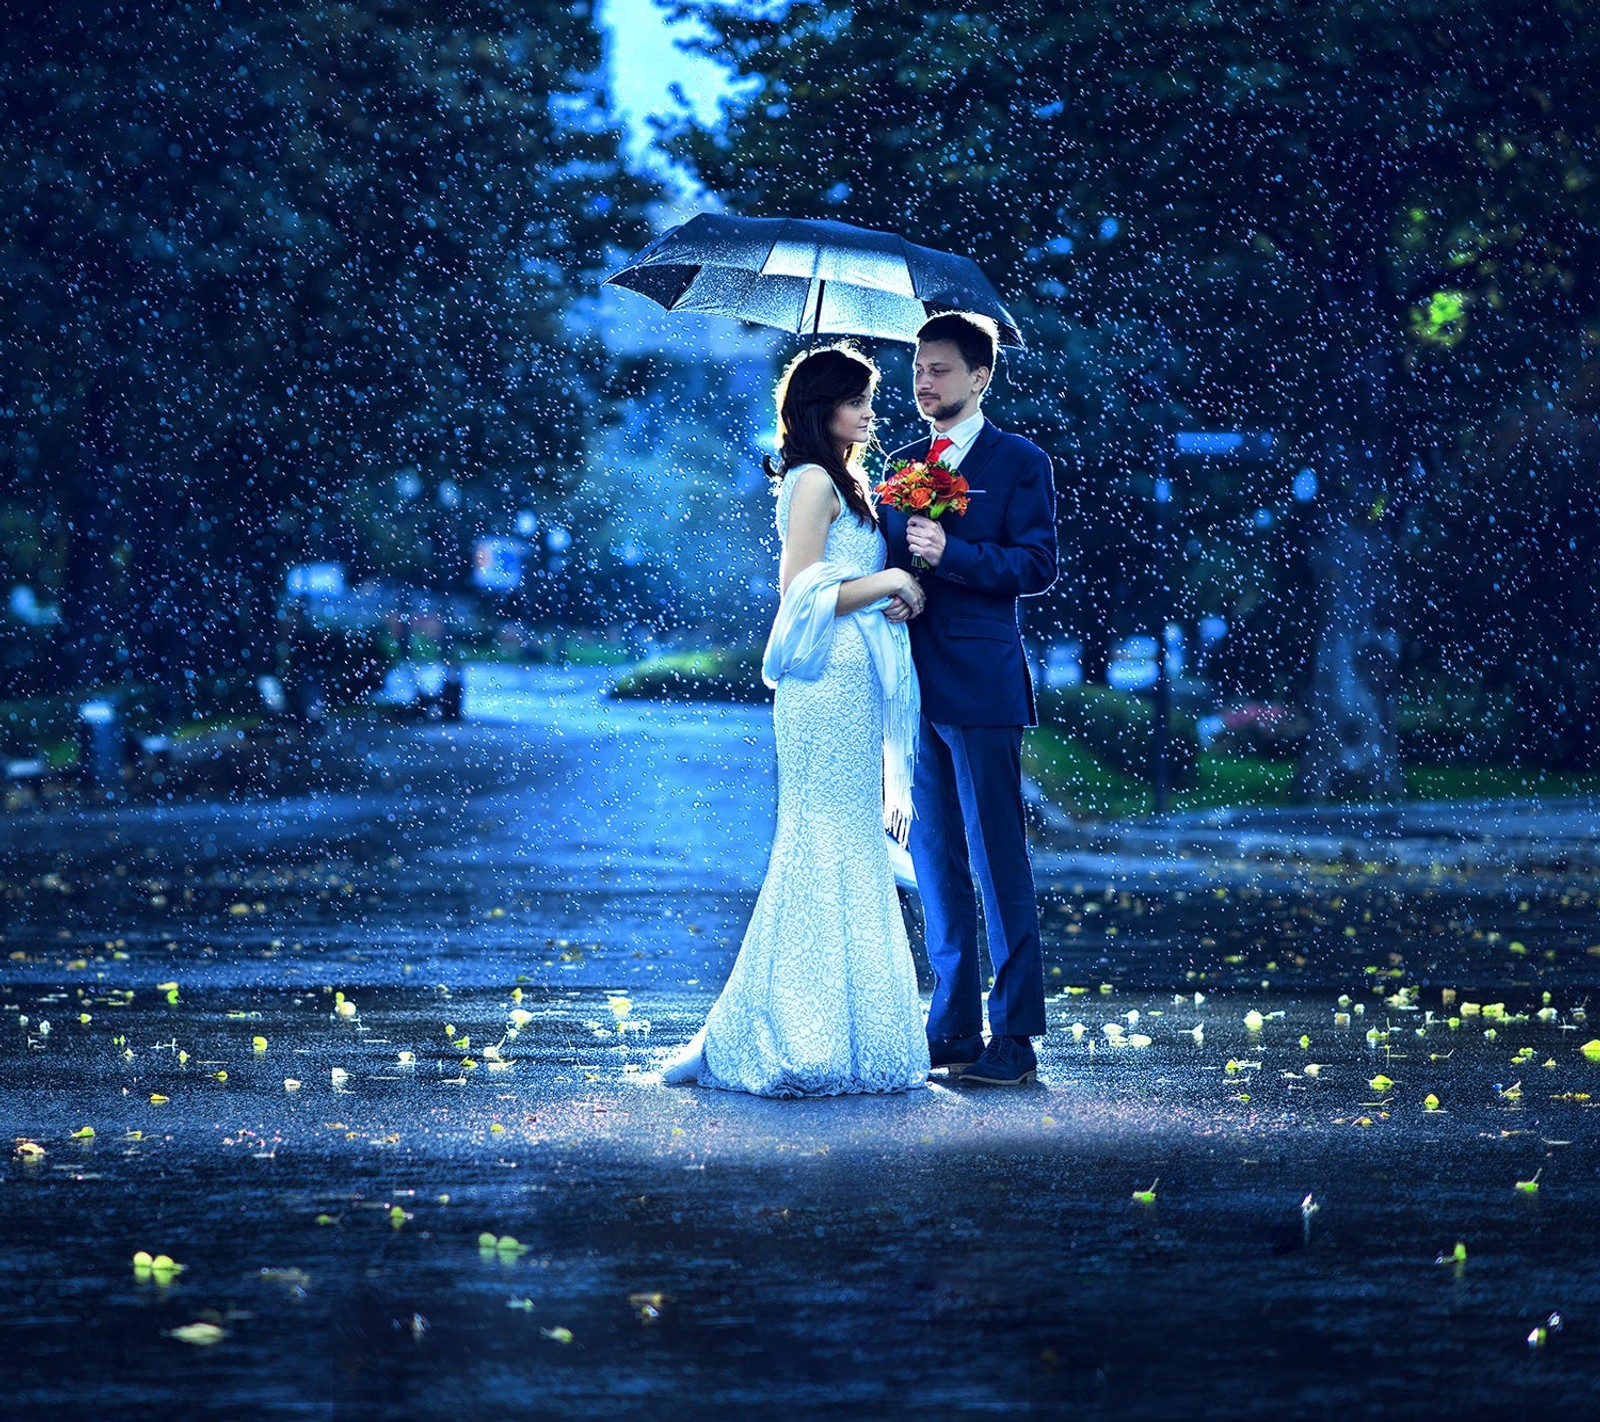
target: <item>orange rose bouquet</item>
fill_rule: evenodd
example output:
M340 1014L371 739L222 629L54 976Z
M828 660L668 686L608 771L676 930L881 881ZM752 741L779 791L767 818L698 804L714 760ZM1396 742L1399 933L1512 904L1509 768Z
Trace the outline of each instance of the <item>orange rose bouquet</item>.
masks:
M966 480L957 472L940 461L925 459L898 459L889 466L888 477L876 486L874 492L881 503L910 515L918 514L936 520L948 511L964 515L968 509L971 490ZM915 567L924 568L929 565L919 555L912 559Z

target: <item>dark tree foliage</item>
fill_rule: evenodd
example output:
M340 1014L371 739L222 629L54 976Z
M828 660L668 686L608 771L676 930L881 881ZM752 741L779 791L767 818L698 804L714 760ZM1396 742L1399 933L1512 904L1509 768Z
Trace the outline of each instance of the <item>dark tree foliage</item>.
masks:
M475 509L504 519L529 492L564 488L595 416L597 358L565 334L562 314L602 264L603 245L641 243L647 187L623 173L601 101L601 51L587 2L377 1L346 4L53 5L13 10L0 24L0 316L10 339L0 382L0 448L6 491L22 508L7 553L62 595L64 677L215 678L269 666L282 568L301 557L360 552L336 545L354 510L367 509L369 532L394 524L396 474L420 480L422 504L446 478L464 491L459 533L470 537Z
M1217 461L1173 467L1190 534L1186 611L1228 614L1239 691L1275 692L1300 686L1314 639L1306 556L1320 529L1359 520L1410 550L1406 667L1420 681L1459 663L1469 628L1476 683L1519 696L1540 673L1526 644L1562 639L1575 676L1594 682L1593 602L1572 581L1599 556L1593 470L1580 453L1593 433L1592 386L1580 375L1599 338L1600 25L1585 0L1200 0L1014 0L993 6L778 3L753 14L713 3L678 4L712 28L710 46L756 82L715 127L680 134L678 151L742 212L840 216L976 255L1021 315L1033 353L1012 363L998 412L1053 451L1064 469L1063 546L1074 560L1050 613L1094 641L1148 623L1171 602L1142 558L1144 509L1163 434L1177 426L1274 429L1278 458L1257 468ZM1570 697L1553 756L1593 754L1595 704L1574 719ZM1286 492L1298 468L1316 469L1318 503L1296 514ZM1484 509L1516 506L1519 544ZM1510 558L1530 569L1514 580L1487 571ZM1400 609L1370 608L1375 625Z

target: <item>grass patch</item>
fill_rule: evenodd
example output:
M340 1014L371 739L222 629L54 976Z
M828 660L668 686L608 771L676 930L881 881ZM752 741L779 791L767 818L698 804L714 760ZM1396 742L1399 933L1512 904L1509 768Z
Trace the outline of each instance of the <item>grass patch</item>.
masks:
M218 716L191 721L175 728L169 733L173 743L182 743L213 734L233 730L255 730L262 724L262 717L253 716Z
M1079 743L1044 725L1026 731L1022 748L1023 771L1041 787L1047 802L1068 813L1096 818L1119 818L1150 813L1152 799L1149 787L1104 765Z
M1153 770L1155 711L1150 699L1108 687L1088 684L1039 691L1038 702L1040 720L1083 747L1099 762L1134 780L1151 781ZM1191 786L1200 749L1194 716L1173 710L1168 717L1167 759L1169 786Z
M1241 805L1280 805L1294 803L1292 790L1296 766L1293 761L1231 755L1221 756L1202 753L1198 760L1195 786L1174 796L1174 808L1189 810Z
M50 697L37 697L0 703L0 756L22 758L42 754L54 764L72 759L78 719L76 707L80 698L61 695Z
M1048 802L1069 813L1099 818L1125 818L1154 813L1154 791L1147 782L1124 775L1095 758L1082 745L1050 726L1041 726L1026 733L1023 752L1025 772L1040 785ZM1170 809L1182 811L1232 806L1292 803L1293 763L1246 757L1200 754L1193 768L1191 784L1168 795Z
M652 657L634 667L614 684L610 693L613 698L676 701L754 703L769 700L772 694L760 678L761 651L757 648L677 652Z
M611 642L572 638L566 641L560 648L560 659L569 665L582 666L625 665L633 660L635 654L625 642Z
M1049 725L1028 730L1023 745L1023 767L1053 806L1074 815L1110 819L1144 816L1155 812L1152 788L1107 766L1078 743ZM1404 769L1408 801L1435 801L1600 795L1600 774L1563 774L1534 768L1421 765ZM1300 803L1293 793L1295 761L1200 753L1191 785L1170 794L1169 805L1175 812L1227 807L1246 808Z
M1405 768L1404 772L1409 798L1421 800L1448 800L1489 798L1574 797L1600 794L1600 773L1561 773L1533 767L1495 766L1422 765Z

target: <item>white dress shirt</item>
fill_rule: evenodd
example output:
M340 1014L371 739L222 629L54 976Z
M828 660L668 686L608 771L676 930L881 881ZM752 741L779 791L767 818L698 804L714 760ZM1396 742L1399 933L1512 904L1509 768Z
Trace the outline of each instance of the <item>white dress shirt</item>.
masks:
M953 469L959 469L962 460L984 427L985 417L980 409L948 430L941 432L930 429L930 448L933 440L943 437L953 441L941 457L941 462Z

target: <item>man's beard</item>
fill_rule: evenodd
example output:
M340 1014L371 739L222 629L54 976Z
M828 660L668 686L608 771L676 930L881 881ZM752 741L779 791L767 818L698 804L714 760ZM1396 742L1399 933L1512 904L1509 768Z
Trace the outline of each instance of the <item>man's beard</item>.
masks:
M943 404L935 407L930 416L924 417L936 422L943 422L951 420L963 413L965 406L965 401L960 401Z

